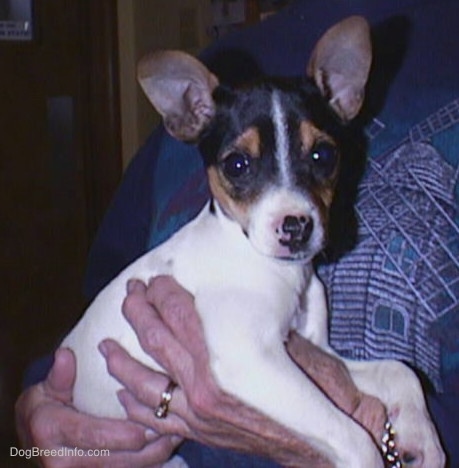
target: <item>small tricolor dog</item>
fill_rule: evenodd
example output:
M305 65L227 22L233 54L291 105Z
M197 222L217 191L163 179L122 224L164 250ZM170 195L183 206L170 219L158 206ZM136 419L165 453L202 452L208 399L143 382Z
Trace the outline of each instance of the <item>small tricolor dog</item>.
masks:
M368 23L361 17L350 17L329 29L317 44L302 80L284 80L268 79L236 89L228 89L198 60L182 52L170 51L153 53L142 60L138 68L139 81L151 102L162 116L167 130L174 138L197 145L206 165L212 197L198 216L167 241L130 265L101 292L63 344L75 352L78 364L73 403L81 410L100 416L126 417L116 395L121 385L107 373L106 364L96 347L105 338L115 338L135 359L159 371L159 365L143 352L133 331L121 313L127 280L136 278L146 281L154 275L170 274L193 295L204 329L214 375L223 389L297 433L339 468L373 468L385 466L381 452L364 429L336 407L289 358L283 345L291 328L332 354L328 344L326 301L323 288L313 271L312 260L326 242L329 211L339 170L341 136L348 122L358 114L362 104L372 56ZM428 414L420 384L414 374L405 365L393 361L361 362L344 361L358 388L384 402L396 432L396 442L401 458L411 466L435 468L444 466L445 458L433 424ZM288 405L280 404L288 394Z

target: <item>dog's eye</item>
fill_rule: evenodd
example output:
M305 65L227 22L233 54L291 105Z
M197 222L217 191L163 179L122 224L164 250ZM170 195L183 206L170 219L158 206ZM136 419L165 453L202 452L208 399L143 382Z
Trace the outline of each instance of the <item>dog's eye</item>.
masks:
M246 154L237 152L233 152L227 156L224 160L222 164L223 170L226 176L230 178L238 178L248 173L250 169L250 158Z
M322 142L315 145L310 152L310 156L316 166L320 169L322 176L326 177L330 176L333 172L336 166L338 159L338 153L336 148L331 144L326 142Z

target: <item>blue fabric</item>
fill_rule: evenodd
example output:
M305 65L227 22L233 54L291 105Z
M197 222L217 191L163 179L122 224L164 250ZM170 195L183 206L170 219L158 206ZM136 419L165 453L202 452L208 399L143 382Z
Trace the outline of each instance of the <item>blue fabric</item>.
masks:
M219 449L205 446L193 441L186 441L180 448L179 453L187 462L190 468L253 468L281 468L278 464L272 461L253 455L247 455L224 449Z
M125 267L144 252L151 226L151 219L155 216L156 208L152 198L153 176L157 161L152 155L160 145L162 135L161 131L156 131L150 137L145 144L139 151L125 172L122 183L116 193L99 228L90 250L84 287L85 296L91 301L101 289Z
M457 372L455 355L458 349L459 265L457 253L459 248L459 230L454 220L457 204L454 197L454 190L457 180L457 168L450 165L441 155L435 145L435 138L416 140L409 138L392 151L369 162L365 176L360 186L356 209L359 221L358 241L356 246L339 261L319 270L328 286L332 315L331 342L340 354L356 359L383 358L388 356L407 361L426 374L438 390L449 389L455 386L450 374ZM353 300L349 301L350 292Z
M303 74L312 48L325 29L338 20L351 14L363 14L372 22L375 57L366 104L359 122L366 128L369 161L359 189L356 208L359 225L357 246L335 263L321 265L320 272L330 291L331 341L341 354L358 359L393 357L406 360L427 376L438 392L429 396L429 403L450 456L450 467L459 466L459 436L456 429L459 418L459 237L458 233L459 119L459 39L457 29L459 2L441 0L330 0L302 0L298 1L264 23L228 36L203 52L202 59L225 83L232 84L265 74L291 76ZM134 159L102 226L91 253L86 288L90 298L130 261L164 240L195 215L206 200L208 189L197 149L175 141L159 128ZM274 466L254 458L211 449L189 442L181 448L191 466L234 466L243 467Z

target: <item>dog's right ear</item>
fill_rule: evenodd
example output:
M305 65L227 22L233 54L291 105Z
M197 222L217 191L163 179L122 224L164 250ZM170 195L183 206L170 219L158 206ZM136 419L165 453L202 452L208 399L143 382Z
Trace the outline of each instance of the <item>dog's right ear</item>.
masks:
M372 50L369 25L363 17L353 16L343 20L329 29L320 39L313 52L307 70L308 75L313 78L330 105L341 119L346 122L354 118L360 110L362 105L372 60Z
M182 141L191 142L196 141L203 130L209 123L215 114L215 105L212 97L212 93L219 83L217 78L200 62L195 58L183 52L177 51L159 51L147 55L141 59L137 67L137 78L142 88L153 105L162 117L166 128L172 136Z

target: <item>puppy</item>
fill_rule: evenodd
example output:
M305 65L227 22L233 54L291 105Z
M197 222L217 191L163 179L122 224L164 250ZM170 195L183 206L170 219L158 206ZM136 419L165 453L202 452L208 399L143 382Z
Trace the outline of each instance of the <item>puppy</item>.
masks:
M307 68L307 78L291 82L270 79L235 90L220 86L218 79L197 60L181 52L159 52L143 58L138 69L139 81L151 102L163 117L165 127L175 138L198 145L206 166L212 198L197 217L166 242L131 264L100 293L76 327L62 344L75 352L78 364L73 403L81 410L100 416L126 417L115 393L121 387L108 373L96 346L105 338L114 338L142 363L158 370L159 366L143 352L134 333L121 314L126 282L131 278L147 279L158 274L170 274L193 295L204 329L214 375L223 389L299 434L338 467L367 468L383 467L382 455L366 431L337 408L297 367L287 355L284 345L289 330L295 328L305 337L331 353L327 337L327 312L324 291L312 268L312 258L323 248L326 238L329 212L339 168L340 146L346 124L360 111L371 63L371 47L367 22L359 17L351 17L332 27L317 44ZM372 362L345 362L356 384L364 392L378 398L385 404L397 433L397 444L403 458L412 465L432 468L444 466L444 457L436 432L427 412L421 388L414 374L403 365L392 361Z

